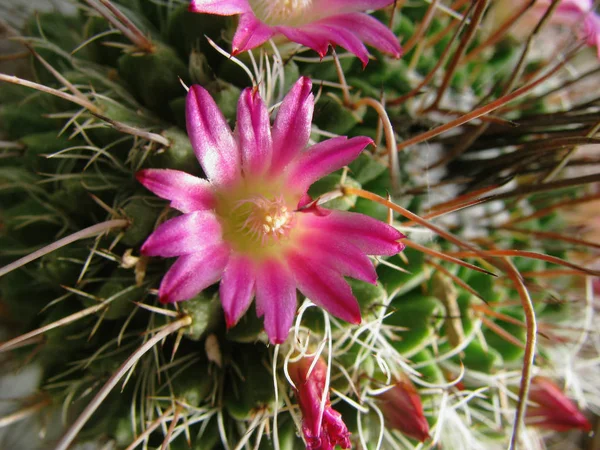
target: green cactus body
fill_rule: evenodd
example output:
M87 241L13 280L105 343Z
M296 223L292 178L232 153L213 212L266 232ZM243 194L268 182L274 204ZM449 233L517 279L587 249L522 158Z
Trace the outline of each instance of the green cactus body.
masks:
M400 60L378 51L366 67L339 48L335 58L293 45L278 36L254 50L228 56L240 18L189 12L187 2L154 2L147 0L78 1L75 13L37 12L20 28L29 53L25 78L54 90L54 95L29 89L4 75L0 89L0 264L5 265L84 229L87 233L0 277L0 322L12 339L0 344L8 372L33 364L43 373L36 390L45 400L24 411L40 429L46 414L62 415L63 439L56 448L65 449L72 440L110 443L110 448L233 449L319 449L306 438L300 387L290 385L288 366L303 357L321 357L328 367L326 407L340 413L355 449L427 448L505 448L515 432L513 412L519 403L513 394L532 371L560 379L596 370L599 352L592 344L598 251L597 170L598 155L576 153L594 143L600 116L589 96L568 89L592 74L594 54L584 49L571 65L508 103L498 100L546 74L552 62L531 50L518 67L521 50L507 32L489 45L491 11L468 44L465 31L452 38L464 13L472 20L477 2L408 2L401 8L384 7L374 15L409 47ZM176 170L204 178L186 128L186 88L200 83L240 137L238 101L248 87L266 103L272 121L284 97L301 76L312 77L316 101L311 137L317 143L336 136L367 136L375 142L344 168L319 178L307 190L313 201L299 207L360 213L391 224L407 236L407 247L400 255L371 257L378 279L373 284L346 276L363 322L350 325L301 295L290 335L282 344L270 345L259 305L249 307L234 325L224 318L224 307L216 283L184 303L161 303L160 283L172 263L140 251L150 235L179 214L135 181L140 169ZM380 408L383 392L403 377L411 378L424 409L420 413L430 433L419 443L413 430L397 428ZM495 100L500 104L445 133L428 133ZM578 403L598 408L597 397L574 377ZM520 438L553 441L525 418L528 431ZM257 218L242 208L232 220L240 229ZM533 327L529 307L538 320L538 348L531 354ZM30 429L34 449L52 445ZM333 230L328 238L343 241L343 233ZM460 43L466 44L464 57L455 56ZM249 1L259 12L266 2ZM505 91L511 77L517 74L516 84ZM89 404L94 410L79 424ZM432 13L428 8L438 3L445 5ZM424 219L415 220L404 208Z

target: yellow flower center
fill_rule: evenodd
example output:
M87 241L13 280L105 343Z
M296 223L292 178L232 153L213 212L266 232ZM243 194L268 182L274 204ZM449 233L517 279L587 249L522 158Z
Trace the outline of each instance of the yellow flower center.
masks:
M261 246L271 245L276 241L287 236L292 224L293 215L289 212L284 200L281 196L271 199L266 198L260 195L246 199L240 200L233 211L231 215L237 223L237 231L246 235L260 242Z
M217 194L217 202L216 211L223 228L223 237L232 247L234 251L245 254L256 259L260 259L277 254L291 245L291 239L296 221L294 210L298 200L294 195L285 196L281 191L279 184L268 181L263 180L250 184L244 182L239 186Z
M280 25L287 25L296 26L310 21L306 14L307 10L311 8L312 4L312 0L249 0L250 5L256 17L264 23L271 26Z

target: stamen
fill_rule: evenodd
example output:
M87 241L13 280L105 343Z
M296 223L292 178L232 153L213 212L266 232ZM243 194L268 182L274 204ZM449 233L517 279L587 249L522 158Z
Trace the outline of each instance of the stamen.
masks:
M250 0L249 2L252 9L257 18L268 25L299 25L305 17L306 10L312 6L312 0Z
M287 236L293 224L293 215L289 211L282 196L276 198L271 200L259 195L246 199L237 202L231 215L237 216L239 221L236 230L257 241L263 246L270 244L270 240L278 241Z

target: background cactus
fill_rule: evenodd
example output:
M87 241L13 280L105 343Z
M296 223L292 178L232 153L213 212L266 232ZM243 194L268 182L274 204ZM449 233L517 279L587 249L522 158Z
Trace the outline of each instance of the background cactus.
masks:
M598 200L597 101L594 88L598 71L596 53L574 39L549 44L562 59L550 59L536 50L540 34L553 24L530 31L519 43L506 28L493 42L488 38L504 24L494 24L487 2L402 2L374 14L403 41L405 53L399 61L376 52L365 69L357 58L343 53L323 58L292 45L264 48L228 58L237 18L192 14L184 1L84 0L71 15L55 11L33 14L18 29L8 15L3 28L22 45L12 57L29 61L17 78L1 74L0 236L0 316L9 336L0 346L4 372L39 371L35 394L20 399L0 424L7 427L29 418L28 433L49 429L36 440L36 448L66 448L72 440L129 449L138 448L302 448L300 411L286 372L290 361L316 352L328 363L331 404L341 413L355 448L505 448L510 441L525 448L593 446L593 438L553 433L526 419L524 395L534 374L551 378L591 416L598 411L598 336L593 327L597 307L598 241L593 225L600 215L592 206ZM394 224L408 236L403 254L377 259L378 285L350 280L364 317L361 325L348 325L305 301L299 309L296 325L284 345L271 347L253 308L228 332L215 286L189 301L167 306L158 304L155 291L171 261L141 256L138 249L155 227L172 214L165 202L149 194L134 178L141 168L171 168L202 175L185 132L185 86L196 82L208 90L233 126L240 90L255 83L269 107L277 104L301 74L311 77L318 91L311 139L333 135L367 135L377 143L343 170L318 180L309 192L314 197L336 193L326 207L360 212ZM420 397L430 436L386 417L384 401L398 401L394 408L403 410L402 394ZM49 244L52 251L13 271L8 264ZM16 445L8 433L1 448ZM582 419L570 428L590 429ZM419 408L406 410L406 415L420 416Z

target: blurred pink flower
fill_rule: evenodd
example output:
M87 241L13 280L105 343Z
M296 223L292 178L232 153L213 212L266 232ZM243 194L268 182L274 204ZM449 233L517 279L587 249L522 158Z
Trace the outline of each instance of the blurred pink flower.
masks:
M398 430L409 437L417 440L423 442L429 438L429 425L423 413L423 409L420 396L413 384L407 377L404 377L397 381L393 387L382 394L378 396L378 405L384 415L386 426L390 428Z
M600 17L594 11L593 0L561 0L549 20L549 24L563 25L572 28L589 46L596 47L600 59ZM552 0L537 0L533 6L516 22L512 30L515 35L522 37L527 36L533 29L552 3ZM513 11L530 0L499 0L494 6L491 16L495 18L494 22L499 23L508 18Z
M327 366L323 359L318 359L310 372L310 368L314 361L313 357L304 357L298 361L289 364L288 369L290 376L296 387L296 394L303 417L302 429L308 450L333 450L337 444L344 449L351 448L350 434L342 419L341 414L332 408L330 401L329 393L326 393L326 399L323 410L321 410L321 402L324 394Z
M559 431L567 431L573 429L579 429L590 432L591 425L584 415L579 411L577 407L562 391L554 382L547 378L538 376L532 380L529 396L529 400L530 404L527 409L525 421L527 425Z
M553 23L563 24L575 27L582 38L586 41L587 45L597 48L598 55L600 59L600 18L594 11L593 0L562 0L555 11L551 19ZM538 1L539 7L536 3L536 7L543 12L550 6L551 0Z
M314 50L322 57L326 55L329 45L339 45L356 55L365 66L368 62L368 53L365 43L397 58L401 56L401 48L397 38L387 27L363 11L379 9L392 4L392 0L192 0L189 8L192 12L222 15L240 15L239 24L233 40L233 55L259 46L275 35L281 34L291 41L299 43Z
M160 197L171 201L171 206L184 214L159 226L143 245L142 253L149 256L179 257L164 277L159 289L160 302L175 302L190 299L204 289L220 280L220 296L228 328L235 325L248 308L255 295L257 316L264 317L264 327L272 343L281 343L286 339L296 311L296 289L337 317L352 323L361 323L360 307L344 277L348 276L372 283L376 282L376 272L367 255L393 255L402 250L401 233L386 224L361 214L323 209L311 203L306 191L313 182L351 162L372 140L367 137L336 137L307 148L314 105L311 80L301 77L283 100L272 128L267 108L255 89L246 89L239 98L236 131L232 132L221 112L208 92L198 85L190 87L187 99L187 129L196 155L208 179L202 179L177 170L149 169L140 171L136 177L147 188Z

